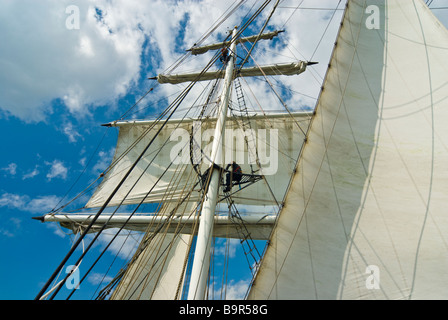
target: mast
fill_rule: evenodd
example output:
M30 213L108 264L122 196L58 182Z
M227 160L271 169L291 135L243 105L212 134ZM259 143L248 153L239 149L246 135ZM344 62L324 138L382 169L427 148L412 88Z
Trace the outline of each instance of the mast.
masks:
M221 172L219 168L215 167L214 163L223 164L222 149L225 123L226 121L231 85L233 78L236 47L236 42L237 28L235 27L232 34L232 43L230 47L229 57L226 68L224 88L221 97L221 102L218 113L218 117L215 129L211 160L215 161L210 166L211 176L209 185L205 200L203 204L200 220L190 282L188 296L188 300L201 300L205 298L210 259L210 250L213 231L214 216L218 197L219 185Z

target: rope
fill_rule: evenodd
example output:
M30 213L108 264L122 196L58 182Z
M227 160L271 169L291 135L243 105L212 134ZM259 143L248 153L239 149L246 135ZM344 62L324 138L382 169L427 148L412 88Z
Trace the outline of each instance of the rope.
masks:
M144 201L149 195L157 184L162 178L169 169L173 163L177 159L173 159L173 160L154 184L147 193L145 197L144 196L139 204L130 215L123 225L117 233L112 239L92 266L85 275L81 281L82 282L86 277L93 267L98 261L108 248L115 239L119 233L127 224L135 213L143 203ZM118 209L123 203L132 190L145 173L162 150L165 145L169 142L169 138L167 138L161 148L157 152L154 156L152 160L148 163L146 167L143 171L127 194L122 200L108 220L103 226L99 232L98 232L97 236L106 228L107 224ZM177 124L176 128L180 127L181 121ZM96 236L92 242L93 243L97 237ZM186 114L183 119L185 120ZM181 171L179 168L176 170ZM69 297L74 293L72 293ZM177 158L178 154L176 157Z
M291 112L287 106L286 104L278 93L273 86L259 64L254 60L255 63L263 74L263 76L268 84L269 84L271 88L277 97L291 117L296 124L297 126L304 135L305 135L305 131L301 128L300 124L295 120ZM247 51L247 48L243 45L242 45L245 50Z
M104 210L113 197L133 170L146 152L157 136L165 126L174 113L186 96L196 82L192 82L184 91L182 95L177 99L173 102L172 106L175 106L169 116L164 122L156 134L142 152L134 163L127 172L123 178L94 217L90 223L72 248L54 272L50 278L41 290L36 297L36 300L40 298L47 289L49 285L53 280L73 253L79 244L91 228L99 216ZM61 287L53 294L52 299L56 295ZM64 282L67 280L70 274L65 277ZM210 62L208 68L204 69L203 72L211 66ZM96 235L99 236L100 232Z
M125 180L131 173L137 164L144 156L149 147L153 142L155 138L161 131L171 117L178 108L180 104L185 98L190 91L193 86L196 82L195 81L187 87L179 96L159 117L150 127L153 128L162 121L163 116L169 114L168 118L163 123L161 127L140 155L137 160L130 168L126 173L124 178L120 182L114 190L111 195L97 213L92 221L80 236L80 237L74 245L72 249L66 257L61 264L50 278L50 279L54 279L53 275L60 271L63 265L72 254L74 250L79 244L82 239L93 226L100 213L102 212L115 194L124 182ZM146 237L137 251L141 251L145 249L148 244L156 245L158 243L151 243L154 238L155 234L159 234L158 232L165 228L165 233L162 235L166 236L166 231L173 219L176 212L173 209L163 224L159 226L157 232L152 232L152 234ZM130 146L128 148L125 152L116 158L106 171L101 174L95 182L99 180L103 176L107 173L125 157L132 148L146 136L146 134L150 132L150 129L148 129L141 135L137 141ZM122 119L130 113L149 93L153 91L154 88L151 88L128 110L122 115ZM104 253L111 244L114 239L118 236L119 232L117 232L113 239L108 244L96 261L94 263L82 280L84 280L87 275ZM57 286L59 289L53 294L52 299L57 294L59 290L62 283L66 281L69 276L68 274L65 279L60 282L47 293L43 297L47 297ZM78 261L80 262L91 246L100 234L102 230L107 227L107 222L103 226L100 232L98 232L96 236L87 249L87 251L82 254ZM271 1L265 1L261 8L257 12L249 21L252 22L261 12L267 5ZM260 32L259 36L260 36L278 5L279 1L277 1L270 15L265 24ZM201 118L204 116L206 107L209 105L212 94L209 94L207 102L202 110L200 117ZM205 38L209 36L225 19L222 19L212 30L207 33L201 41L201 42L205 40ZM240 1L238 5L233 8L227 15L226 18L232 14L238 7L242 5L245 1ZM245 59L241 65L241 67L246 63L251 54L250 54L254 47L255 43L254 44L248 53ZM180 175L173 175L172 180L175 184L173 185L177 185L181 182L178 179L177 182L175 177L180 178ZM172 70L173 70L181 63L186 59L187 55L183 55L185 56L175 65ZM203 72L209 68L216 60L217 56L215 56ZM137 207L138 209L144 200L154 188L153 186ZM137 209L135 209L126 222L120 229L121 231L126 225L126 224L130 219ZM120 205L118 205L111 217L115 214L118 209L123 203L126 197L124 197ZM38 298L45 291L48 286L46 283L43 290L38 294ZM246 27L250 24L247 22L239 33L241 34ZM113 286L117 285L119 279L114 279ZM194 189L194 186L189 192L187 196L189 197ZM153 159L154 160L162 148L161 147L156 154ZM169 247L165 248L165 250L171 250L172 243ZM277 92L276 93L280 101L284 104ZM183 269L187 268L186 267L186 261L184 261ZM176 295L177 297L180 289L180 283ZM167 256L165 255L164 259L163 264L165 264ZM157 261L150 267L152 268L156 266ZM159 247L157 254L162 252L160 247ZM284 105L290 114L292 116L289 110L286 105ZM160 272L158 277L156 281L157 283L160 277ZM177 173L182 172L178 167ZM210 178L209 174L207 184L208 185ZM165 196L169 197L168 190ZM177 209L183 201L176 206ZM139 181L142 176L141 174L137 181ZM298 124L298 126L304 134L304 132ZM223 198L228 200L229 202L231 198ZM147 283L149 279L145 279L145 283ZM69 297L75 292L73 290ZM167 172L170 164L164 173ZM190 239L190 247L191 245L192 239ZM135 257L139 256L136 253L134 256ZM239 214L235 206L236 211L239 216ZM227 280L227 273L225 277ZM127 193L129 194L132 189ZM273 86L267 81L271 86ZM135 186L136 182L132 188ZM160 256L158 259L162 258ZM135 259L131 261L132 263ZM49 280L47 283L51 282ZM273 196L272 189L271 191ZM161 239L158 240L161 242ZM171 193L171 197L173 196Z
M338 4L336 8L333 12L332 16L329 21L326 27L324 32L321 37L314 51L309 60L310 61L312 61L313 58L323 39L334 17L336 12L337 12L337 8L338 8L341 2L341 0L339 0Z
M277 0L269 16L266 20L258 35L251 48L247 54L246 57L241 64L241 65L239 69L240 71L244 65L247 61L250 56L252 51L255 47L261 36L264 30L269 22L277 7L280 1L281 0Z

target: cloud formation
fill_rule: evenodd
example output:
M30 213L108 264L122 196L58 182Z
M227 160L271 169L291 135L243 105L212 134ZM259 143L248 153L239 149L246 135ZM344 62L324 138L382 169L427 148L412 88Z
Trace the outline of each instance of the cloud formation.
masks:
M2 171L6 174L8 174L14 176L17 172L17 164L13 163L10 163L8 166L0 169Z
M46 176L49 181L53 179L54 178L60 178L65 180L67 177L68 172L68 168L64 165L62 161L58 160L54 160L53 162L45 162L45 164L49 165L50 169Z
M62 106L77 116L87 116L98 106L114 106L117 100L127 94L143 78L147 76L146 71L156 72L164 70L173 64L190 47L205 35L213 24L220 20L230 5L228 2L211 0L195 1L190 0L174 1L153 0L149 1L116 1L98 0L93 3L87 0L76 1L77 11L72 11L73 1L47 0L37 2L32 0L3 1L0 16L0 37L2 44L0 55L0 83L3 93L0 97L0 114L12 115L27 121L41 121ZM282 36L283 42L301 50L309 43L316 43L320 37L319 33L326 24L326 16L319 12L312 14L300 12L293 15L292 9L279 9L277 18L271 22L279 27L290 26L290 32ZM292 54L283 44L274 55L262 45L258 55L261 59L274 61L283 56L298 58L298 52ZM221 37L225 36L225 31L238 24L253 2L249 1L246 10L239 15L232 16L230 21L220 26ZM191 58L185 66L196 71L202 69L203 60ZM321 6L334 7L334 0L323 0ZM162 92L169 93L175 89L171 86L165 86ZM219 40L215 37L206 40L207 44ZM74 140L80 137L67 133L70 140ZM320 25L312 29L307 28L310 23ZM310 52L302 51L304 55L310 57ZM308 31L298 34L297 29ZM260 21L266 18L269 8ZM146 53L148 58L142 61Z
M33 213L38 213L42 214L46 213L50 211L59 203L60 199L59 197L54 195L44 196L40 196L36 198L32 199L29 196L9 193L3 193L0 197L0 208L5 207L11 209L16 209L22 211Z
M61 101L70 112L79 116L87 114L92 107L108 104L113 104L115 100L126 93L128 89L137 79L140 66L140 57L143 35L136 27L129 24L117 25L112 34L99 20L94 7L89 0L78 1L80 25L79 29L67 29L66 20L71 16L66 13L66 8L73 2L52 0L40 1L25 0L20 2L14 1L2 1L2 9L0 13L0 38L2 42L2 50L0 54L0 83L3 89L0 101L0 107L6 114L15 116L27 121L37 121L44 120L48 114L54 112L53 107L55 101ZM105 3L108 1L98 1L98 3Z

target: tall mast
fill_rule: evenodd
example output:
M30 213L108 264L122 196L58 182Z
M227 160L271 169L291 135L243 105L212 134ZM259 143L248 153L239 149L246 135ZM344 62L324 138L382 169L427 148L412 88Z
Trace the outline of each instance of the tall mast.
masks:
M215 162L210 165L211 177L205 200L203 204L196 244L188 295L188 300L201 300L205 298L210 259L210 251L213 229L214 218L218 195L221 170L214 166L214 163L223 164L222 146L223 144L224 130L227 114L230 95L231 84L233 79L234 68L236 53L236 26L232 34L232 42L230 48L229 56L226 68L224 88L221 97L221 102L218 113L218 117L215 129L211 160Z

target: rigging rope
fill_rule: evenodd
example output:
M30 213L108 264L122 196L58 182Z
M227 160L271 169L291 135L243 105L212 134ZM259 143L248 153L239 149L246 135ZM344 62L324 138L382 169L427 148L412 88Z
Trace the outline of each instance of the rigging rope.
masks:
M93 218L85 230L78 239L74 246L70 250L63 260L50 277L49 279L38 294L35 299L38 300L42 296L49 286L50 284L71 256L77 247L88 232L92 227L98 218L100 214L104 211L108 204L130 174L134 169L139 161L140 161L155 139L156 136L160 133L181 103L185 98L192 88L196 82L196 81L190 83L180 96L170 105L174 108L173 109L156 134L151 140L126 173L122 180L118 184L114 189L106 201ZM217 58L216 54L213 60L207 65L201 73L201 75L208 70ZM70 272L64 279L64 283L68 279L71 274ZM52 298L56 295L62 286L60 286L53 295Z
M179 97L181 97L179 100L177 99L170 105L154 123L154 125L149 127L154 128L156 124L160 123L162 120L162 115L166 115L170 110L171 112L156 134L135 162L126 173L124 178L120 182L114 190L111 195L97 213L94 218L88 226L81 235L80 238L82 239L92 227L100 214L111 200L113 196L121 186L122 184L129 175L139 161L143 157L145 153L156 137L160 132L173 114L178 108L180 104L184 99L189 92L196 81L194 81L185 89ZM154 89L152 88L147 92L146 92L144 96L137 101L128 111L123 114L122 119L140 102ZM111 168L119 162L125 154L131 150L136 144L134 144L128 148L127 152L123 153L105 172L109 172L110 168ZM52 278L54 274L60 271L62 267L68 259L72 254L74 249L69 252L69 253L58 268L56 270L50 279ZM259 15L264 8L270 1L266 1L264 5L263 9L259 10L253 19L252 18L248 21L252 22L255 17ZM267 23L272 15L273 12L278 5L279 1L278 0L270 16L266 22L263 28L267 25ZM38 298L45 291L48 285L46 284L38 295ZM239 5L233 9L229 15L235 11L237 7L241 6L244 1L240 1ZM251 51L253 50L253 46L246 57L246 60L242 64L246 63ZM98 258L89 270L90 271L105 251L105 249L102 254ZM239 33L241 34L243 31L249 24L246 24ZM120 207L126 197L125 197L117 208L114 212L115 215L116 210ZM74 248L79 245L80 241L79 238ZM52 299L56 295L60 288L53 294ZM213 60L212 58L213 64L217 58L216 54ZM69 274L63 281L65 282L71 274ZM106 249L109 247L113 240L107 245ZM107 225L107 221L102 229L103 230ZM169 217L171 217L175 212L173 211ZM98 179L102 177L105 174L103 173ZM210 33L218 27L217 25ZM80 259L85 256L83 251L83 254ZM127 222L126 222L120 230L125 226ZM83 281L87 275L87 274L83 277ZM127 221L132 217L132 213L131 215ZM211 65L210 63L207 69L208 69ZM178 66L176 64L173 69ZM73 294L73 290L69 297ZM180 64L183 60L177 63ZM206 106L207 106L209 101L207 101ZM114 238L119 234L119 231ZM145 134L145 136L148 131L149 133L149 129ZM99 236L100 232L96 235ZM90 243L93 244L94 240ZM263 31L260 31L260 35L261 33ZM207 38L208 36L210 34L207 34ZM201 117L203 114L201 112ZM52 281L49 280L48 283ZM205 72L205 69L202 71ZM219 25L222 23L221 21ZM88 249L90 249L90 245ZM145 199L146 197L142 198ZM203 112L205 108L204 107ZM149 193L152 189L148 193Z
M252 46L246 56L246 57L241 64L239 68L239 72L241 70L244 65L247 61L260 38L264 30L269 22L277 7L280 1L281 0L277 0L269 16L265 22Z
M145 197L143 197L140 203L134 210L130 215L123 225L122 225L120 229L112 239L92 266L85 275L81 281L82 282L86 277L93 267L98 261L101 257L106 251L110 245L115 239L119 233L127 224L138 209L142 205L144 201L149 195L157 184L168 171L173 163L177 159L173 159L173 160L158 179L151 188L150 188ZM162 146L154 156L152 160L148 163L146 167L142 172L137 180L127 194L122 200L108 220L103 226L95 237L92 243L102 231L106 228L108 223L121 205L122 205L124 201L141 178L151 165L163 148L171 139L167 138ZM178 128L181 124L181 120L177 125ZM184 120L188 113L183 116ZM178 168L177 169L178 171L182 171ZM69 297L73 294L74 290L73 292ZM173 177L174 179L174 174Z
M337 5L335 10L334 10L332 15L326 27L324 32L321 37L314 51L309 60L310 61L312 61L313 58L323 39L334 17L336 12L340 5L342 0L339 0L338 4Z
M78 182L83 174L85 173L91 162L94 156L102 143L103 142L108 130L107 129L98 144L95 150L90 157L79 176L65 194L55 206L49 213L50 214L54 214L59 211L66 207L74 201L82 195L77 196L73 199L64 205L59 207L58 207L61 203L63 201ZM101 177L99 177L91 183L85 190L87 189L95 183Z
M179 126L180 122L179 122L178 126ZM145 169L144 171L146 171ZM185 116L186 116L186 115L185 114ZM167 139L167 141L168 141L168 140ZM172 184L172 183L171 182L171 184Z

